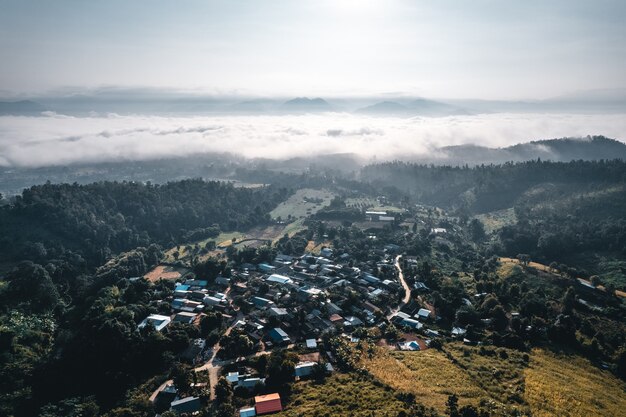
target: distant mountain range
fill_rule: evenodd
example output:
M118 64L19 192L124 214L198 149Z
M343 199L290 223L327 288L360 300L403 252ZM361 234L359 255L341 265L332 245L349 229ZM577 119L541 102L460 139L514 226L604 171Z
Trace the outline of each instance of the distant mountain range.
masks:
M316 98L312 99L305 97L299 97L287 101L281 106L281 110L285 111L308 112L326 112L332 110L332 106L325 100L321 98Z
M36 102L28 100L23 100L19 101L6 101L0 102L0 115L36 115L42 112L47 110L46 107Z
M626 144L622 142L602 136L594 136L583 138L566 138L534 141L503 148L491 148L474 145L451 146L439 148L432 157L424 158L424 162L430 162L452 164L480 164L516 162L541 159L554 161L567 162L574 160L626 159Z
M420 98L403 104L393 101L386 101L380 102L358 109L357 113L372 115L386 115L409 116L444 116L469 114L468 111L449 104L437 101Z
M223 96L181 93L157 90L107 89L83 93L36 97L18 101L0 101L0 114L32 115L47 110L70 115L88 115L92 112L101 113L140 114L291 114L327 112L344 112L375 116L397 116L408 117L417 116L434 117L491 113L626 113L626 90L600 90L583 92L542 100L491 100L455 99L437 100L397 95L362 97L335 97L326 99L321 97L282 97Z

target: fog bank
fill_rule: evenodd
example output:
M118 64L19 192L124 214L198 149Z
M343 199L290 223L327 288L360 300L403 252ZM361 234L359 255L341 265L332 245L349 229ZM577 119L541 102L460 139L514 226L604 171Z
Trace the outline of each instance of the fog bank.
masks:
M534 114L487 114L463 116L402 118L396 117L372 117L341 113L330 113L310 115L254 116L214 116L176 117L101 115L77 117L46 113L36 117L8 116L0 117L0 167L35 167L102 162L144 160L186 156L209 152L228 152L250 158L280 159L338 153L353 153L367 161L376 160L437 157L437 148L451 145L474 144L492 147L502 147L538 139L585 136L600 134L623 141L626 136L626 115Z

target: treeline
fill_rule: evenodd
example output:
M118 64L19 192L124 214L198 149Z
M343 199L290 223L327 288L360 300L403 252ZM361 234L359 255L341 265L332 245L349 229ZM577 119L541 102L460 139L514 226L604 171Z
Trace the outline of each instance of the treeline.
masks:
M473 212L485 212L512 207L520 196L533 187L542 184L551 183L581 185L626 183L626 164L623 160L575 161L567 163L559 163L536 160L520 163L508 163L500 165L462 166L445 166L423 165L398 161L366 166L361 171L361 179L377 187L392 187L423 203L448 208L465 208Z
M221 230L244 229L271 221L268 212L287 197L288 190L266 187L257 189L237 188L230 184L218 182L207 182L197 179L169 183L162 185L145 184L130 182L104 182L87 185L69 184L48 184L30 187L9 204L0 208L0 257L5 261L31 260L40 263L57 258L69 252L79 255L90 265L95 266L102 264L113 255L140 246L147 246L152 243L168 245L193 237L204 238L214 236Z

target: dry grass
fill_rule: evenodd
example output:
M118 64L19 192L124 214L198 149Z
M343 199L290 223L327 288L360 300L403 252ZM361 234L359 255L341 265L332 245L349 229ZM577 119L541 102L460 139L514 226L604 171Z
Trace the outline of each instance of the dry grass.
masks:
M152 270L143 276L150 282L155 282L160 279L169 280L175 280L181 278L182 275L181 272L170 266L159 265Z
M445 405L449 395L456 394L459 398L459 405L470 404L477 405L481 397L488 397L487 393L474 382L463 370L452 363L443 353L433 349L416 352L387 352L383 349L379 349L376 355L371 359L364 359L361 364L376 378L394 388L403 391L413 393L416 397L416 401L441 412L445 412Z
M274 415L278 417L350 417L354 416L373 417L397 417L399 412L405 410L405 405L394 397L394 392L376 384L366 378L359 377L354 374L337 374L328 378L324 384L317 384L311 381L294 384L291 397L283 412Z
M529 403L534 417L548 416L579 417L594 416L609 416L613 417L626 415L626 385L608 372L600 370L592 366L587 360L573 356L558 356L542 350L534 350L531 359L531 363L525 374L526 388L525 400Z

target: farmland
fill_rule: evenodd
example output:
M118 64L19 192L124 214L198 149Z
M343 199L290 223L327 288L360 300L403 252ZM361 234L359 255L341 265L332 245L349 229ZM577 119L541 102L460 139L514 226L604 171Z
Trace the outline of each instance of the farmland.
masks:
M328 206L335 195L330 191L307 188L299 190L291 196L285 201L279 204L275 209L270 212L270 216L274 219L281 219L287 221L303 218L314 214L322 208Z

